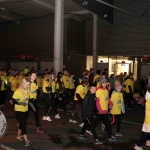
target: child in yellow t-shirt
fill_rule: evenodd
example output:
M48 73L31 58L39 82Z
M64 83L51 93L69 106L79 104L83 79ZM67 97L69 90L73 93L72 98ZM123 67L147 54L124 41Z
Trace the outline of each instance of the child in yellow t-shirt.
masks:
M120 83L118 83L115 85L115 89L117 89L112 93L111 98L111 100L113 104L112 110L111 108L110 112L112 115L112 120L111 124L112 124L116 123L114 122L117 121L117 131L116 136L120 136L120 137L124 136L124 135L120 133L121 121L121 112L124 113L125 113L124 108L122 111L122 107L124 107L123 94L121 93L122 87Z

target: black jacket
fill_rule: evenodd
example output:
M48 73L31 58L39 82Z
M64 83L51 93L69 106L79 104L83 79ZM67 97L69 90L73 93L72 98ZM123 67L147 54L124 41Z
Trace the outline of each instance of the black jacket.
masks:
M96 99L95 94L91 94L91 93L89 90L88 93L85 95L83 105L83 119L89 118L93 119L91 118L94 118L94 113L96 110Z

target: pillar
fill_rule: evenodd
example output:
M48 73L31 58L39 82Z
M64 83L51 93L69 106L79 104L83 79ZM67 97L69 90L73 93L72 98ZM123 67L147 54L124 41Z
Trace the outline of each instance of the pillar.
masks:
M98 16L95 14L93 14L93 64L94 72L96 72L97 68L97 42L98 28Z
M64 0L55 0L55 4L54 19L54 73L57 74L58 72L63 70L63 36L64 28L63 30L64 26Z

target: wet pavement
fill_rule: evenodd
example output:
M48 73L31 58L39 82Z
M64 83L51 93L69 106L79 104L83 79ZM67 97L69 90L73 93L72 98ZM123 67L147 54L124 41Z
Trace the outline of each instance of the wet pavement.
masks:
M122 120L123 120L121 128L121 132L126 136L122 137L119 137L117 142L112 142L108 141L107 136L106 134L102 133L101 128L101 122L96 129L96 131L99 136L104 142L104 144L102 145L95 146L93 136L89 135L90 134L85 133L88 139L88 141L83 141L79 139L78 138L79 135L81 130L78 123L76 124L70 123L69 120L71 117L71 113L74 109L73 105L72 104L70 108L67 108L70 113L70 114L66 116L63 111L58 111L61 117L59 120L54 118L54 114L51 114L51 119L53 120L52 122L44 121L42 120L43 110L44 103L41 101L39 102L40 108L40 119L41 127L45 130L45 134L39 134L35 132L36 127L35 126L34 117L32 112L31 111L27 122L27 130L28 134L27 134L29 139L35 143L32 146L28 147L23 146L25 145L24 141L20 141L16 139L17 131L17 125L16 127L17 122L14 111L12 106L10 106L7 101L6 103L6 107L1 109L1 110L5 115L7 119L8 125L8 129L6 135L1 139L0 140L0 150L56 150L92 150L134 150L134 145L137 141L139 138L141 134L141 130L144 119L144 107L143 107L139 105L134 105L132 111L128 110L126 110L126 115L122 116ZM146 150L150 150L150 147L149 147L144 144L143 147ZM116 125L112 126L113 131L114 135L116 130ZM6 148L1 148L4 147Z

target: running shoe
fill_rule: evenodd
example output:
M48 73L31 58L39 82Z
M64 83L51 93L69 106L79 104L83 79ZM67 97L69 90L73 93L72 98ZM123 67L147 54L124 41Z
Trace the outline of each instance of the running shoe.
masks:
M50 117L48 115L46 118L47 121L52 121Z
M25 145L26 146L31 146L33 143L34 142L28 141L27 141Z
M70 113L67 111L65 111L65 115L68 115Z
M88 140L86 136L82 135L81 136L80 134L79 139L84 140Z
M150 140L147 140L146 145L149 146L150 146Z
M78 125L80 126L78 127L81 127L81 129L84 125L84 123L82 123Z
M85 131L91 135L93 135L91 130L87 130Z
M21 135L17 136L16 138L20 140L24 140L23 136Z
M115 136L123 137L124 135L120 133L116 133Z
M143 150L143 148L142 147L138 147L136 144L134 148L136 150Z
M73 123L77 123L77 121L75 120L70 119L69 122Z
M61 118L58 113L56 116L55 114L55 119L60 119Z
M43 134L44 132L45 131L40 128L36 130L36 133L40 133Z
M47 116L43 116L42 120L47 120Z
M116 138L112 136L112 137L107 140L112 141L114 142L117 141L117 138Z
M95 144L96 145L104 144L103 143L103 141L101 141L98 139L96 139Z

